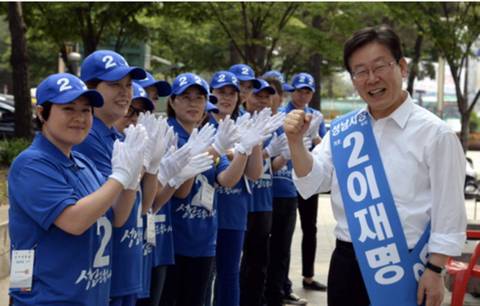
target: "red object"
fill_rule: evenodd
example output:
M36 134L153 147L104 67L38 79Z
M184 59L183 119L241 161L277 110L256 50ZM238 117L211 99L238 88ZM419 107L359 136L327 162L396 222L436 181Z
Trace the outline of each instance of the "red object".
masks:
M462 306L464 301L464 296L466 292L468 283L471 278L480 278L480 265L477 265L477 262L480 256L480 243L477 244L474 251L468 263L457 261L450 258L449 259L446 266L447 273L451 275L453 279L452 297L451 302L451 306ZM467 230L467 239L480 239L480 231L476 230Z

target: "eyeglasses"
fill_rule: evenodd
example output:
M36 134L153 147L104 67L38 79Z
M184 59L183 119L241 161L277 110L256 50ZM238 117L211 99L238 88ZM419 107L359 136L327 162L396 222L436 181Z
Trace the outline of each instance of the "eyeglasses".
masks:
M368 79L370 75L370 70L376 77L381 76L388 72L388 70L397 62L394 60L388 63L382 62L378 62L374 64L372 68L363 68L363 67L358 69L352 73L352 78L357 81L364 81Z
M126 117L130 118L134 116L136 116L138 117L140 113L144 113L146 111L143 109L139 109L132 106L130 106L128 111Z

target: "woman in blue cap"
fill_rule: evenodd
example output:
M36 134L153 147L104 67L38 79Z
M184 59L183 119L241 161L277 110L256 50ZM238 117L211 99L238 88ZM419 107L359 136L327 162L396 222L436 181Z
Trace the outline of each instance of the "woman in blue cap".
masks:
M225 186L234 186L243 172L232 166L220 172L219 167L214 167L201 173L192 179L173 182L178 189L171 201L172 219L175 253L175 265L168 267L167 277L160 305L195 306L203 305L215 255L217 228L217 220L215 194L215 182ZM204 141L191 148L194 153L208 152L217 159L231 149L238 138L236 128L233 121L227 118L220 123L216 133L214 127L207 123L197 132L204 117L209 91L208 84L197 75L190 73L185 73L177 76L172 85L172 95L167 107L169 122L174 129L178 136L178 142L179 148L198 137L205 137Z
M10 206L9 217L12 257L10 294L15 305L107 305L109 300L112 247L111 243L112 223L122 225L127 219L131 209L130 203L118 195L124 193L126 188L135 181L141 170L145 143L145 132L143 128L131 128L128 132L124 143L115 142L113 150L112 171L108 177L104 177L89 158L80 153L72 151L72 147L82 142L87 136L92 125L93 107L100 108L103 104L102 96L96 91L88 90L81 80L71 74L55 74L42 81L37 88L37 113L40 129L31 146L21 153L12 164L8 178Z
M244 249L241 266L241 294L240 305L249 306L259 306L263 304L262 300L263 298L267 273L269 242L272 220L272 174L270 158L268 157L263 160L263 169L261 178L251 183L253 197L248 215L247 230L245 237ZM246 101L246 109L249 113L260 112L272 106L272 96L275 92L274 88L269 85L265 80L258 79L260 86L254 89L252 93ZM268 145L269 141L265 141L264 146Z
M107 50L98 50L86 57L82 65L81 78L89 88L94 88L101 93L104 99L104 106L96 111L92 128L88 136L82 144L76 146L75 150L85 154L93 160L99 170L104 176L108 176L111 171L112 146L114 141L122 138L114 124L128 113L132 98L132 80L144 79L146 75L144 70L134 67L130 67L124 58L118 53ZM141 216L142 209L146 210L145 205L151 205L151 201L141 199L152 199L156 192L156 175L159 165L159 160L148 158L156 154L149 153L152 142L148 142L144 161L145 173L143 177L143 184L152 188L144 188L141 196L139 192L140 179L128 187L129 194L123 195L131 199L132 211L126 223L120 227L115 227L113 233L112 282L110 292L111 298L110 305L120 306L127 305L135 305L137 295L142 289L142 246L143 224Z
M216 274L215 297L216 305L233 306L238 306L240 299L240 285L239 280L240 260L247 220L248 206L251 199L251 192L248 183L247 177L255 181L261 176L262 162L262 152L260 144L262 140L261 133L253 125L241 130L243 143L239 142L234 151L228 152L228 159L223 159L224 162L219 165L220 169L225 168L232 164L236 163L241 165L240 173L245 175L232 187L220 187L216 188L218 223L218 228L216 262ZM212 94L217 98L218 113L210 113L210 122L217 127L219 121L229 116L236 120L239 116L240 93L239 81L233 73L226 71L219 71L214 74L211 81Z
M148 97L155 105L158 101L160 97L164 97L169 96L171 92L171 88L170 84L166 81L158 80L155 79L152 74L145 70L147 76L143 79L134 81L138 84L146 91Z
M229 72L232 72L237 78L240 82L240 94L239 92L241 104L244 105L247 100L251 95L254 88L259 88L260 84L256 78L255 73L251 67L245 64L235 64L229 68Z

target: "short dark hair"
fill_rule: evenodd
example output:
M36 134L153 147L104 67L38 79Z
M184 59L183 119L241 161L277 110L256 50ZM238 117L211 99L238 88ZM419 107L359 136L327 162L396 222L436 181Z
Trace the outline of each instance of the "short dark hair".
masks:
M167 102L167 117L170 118L175 118L176 116L175 112L172 106L171 107L171 103L173 103L175 99L175 95L172 95L168 97Z
M400 39L396 33L389 26L385 25L378 26L372 27L367 27L360 30L354 33L346 42L344 46L344 66L351 75L351 68L349 62L350 58L355 51L369 43L376 42L384 46L389 49L391 53L398 63L403 56Z
M51 111L52 105L52 103L47 101L47 102L42 103L42 110L40 113L42 119L38 116L35 117L36 123L38 128L41 130L43 126L43 123L48 120Z
M86 81L85 83L88 89L96 89L100 82L101 83L102 81L98 79L94 79L92 80Z

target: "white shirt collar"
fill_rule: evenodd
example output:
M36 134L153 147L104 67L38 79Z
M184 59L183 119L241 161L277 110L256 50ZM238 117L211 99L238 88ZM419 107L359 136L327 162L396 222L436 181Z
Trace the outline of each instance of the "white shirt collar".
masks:
M381 119L392 119L397 123L399 127L403 129L405 127L408 120L413 110L413 102L409 93L407 91L407 96L406 98L398 108L388 116ZM375 120L372 115L368 108L368 104L367 106L366 104L365 109L368 113L370 115L371 119L375 121Z

